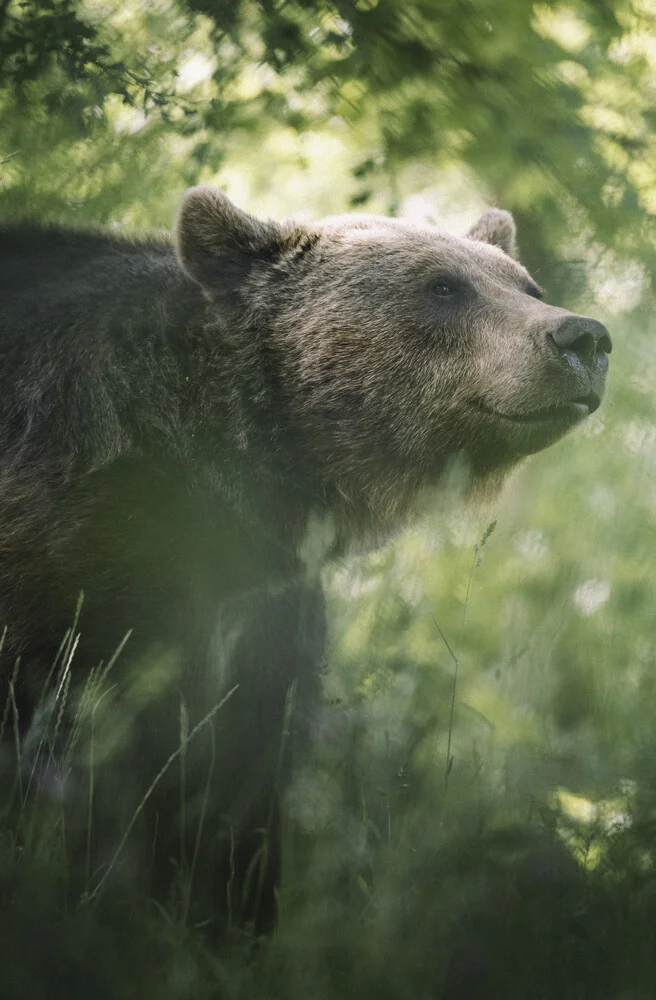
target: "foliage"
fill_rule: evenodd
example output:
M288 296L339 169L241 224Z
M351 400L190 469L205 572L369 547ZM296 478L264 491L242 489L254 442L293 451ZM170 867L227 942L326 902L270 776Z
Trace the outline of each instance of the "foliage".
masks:
M519 213L527 261L566 285L558 251L571 237L573 227L652 267L653 241L643 218L656 196L652 126L653 69L647 36L654 12L648 0L544 5L501 0L436 3L432 0L310 0L219 2L212 0L163 0L143 7L123 1L109 10L90 0L4 1L0 21L2 141L7 153L18 151L5 184L22 198L4 198L4 211L18 205L59 214L103 220L129 210L142 222L137 203L152 202L153 178L172 187L217 171L228 151L236 161L252 158L267 132L302 149L307 132L352 129L346 144L355 146L346 194L352 206L365 205L382 193L386 210L398 211L403 193L418 184L403 178L408 164L431 163L433 170L456 163L470 168L490 198ZM130 157L119 184L100 166ZM190 58L206 75L194 87ZM59 177L73 174L63 191Z
M183 187L201 181L220 183L247 208L270 214L334 212L360 208L439 218L462 233L486 202L511 208L518 219L522 257L557 302L591 311L611 327L615 344L609 400L580 432L523 466L491 510L463 511L457 496L434 501L423 522L377 553L353 555L327 573L333 636L315 755L298 773L289 797L286 870L278 935L263 948L239 937L220 953L172 909L162 914L126 893L128 903L82 910L73 829L57 823L61 802L31 796L5 818L0 838L3 962L16 997L54 995L53 971L62 955L70 978L61 995L187 997L460 997L646 997L654 995L655 782L653 720L656 713L654 606L656 503L656 353L653 338L654 213L656 209L653 0L574 0L567 4L434 0L155 0L147 4L93 0L0 0L0 213L83 222L167 226ZM497 528L475 552L493 518Z

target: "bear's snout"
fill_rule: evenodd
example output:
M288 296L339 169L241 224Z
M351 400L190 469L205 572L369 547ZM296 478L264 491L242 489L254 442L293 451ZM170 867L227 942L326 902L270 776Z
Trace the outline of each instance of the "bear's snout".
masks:
M559 353L570 362L575 358L588 368L599 369L605 372L608 363L607 356L612 350L612 342L607 329L603 324L591 318L577 315L570 315L549 335Z

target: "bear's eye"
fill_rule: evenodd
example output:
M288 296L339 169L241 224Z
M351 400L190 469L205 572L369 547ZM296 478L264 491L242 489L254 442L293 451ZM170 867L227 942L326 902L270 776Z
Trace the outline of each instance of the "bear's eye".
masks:
M458 283L454 280L447 277L438 279L431 285L431 292L436 298L443 299L449 299L455 296L459 290Z

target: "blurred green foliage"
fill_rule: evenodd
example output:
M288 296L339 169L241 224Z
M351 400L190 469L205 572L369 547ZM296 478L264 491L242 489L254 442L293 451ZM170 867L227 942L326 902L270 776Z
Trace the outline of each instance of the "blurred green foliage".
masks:
M652 0L573 0L569 3L465 0L124 0L0 0L0 214L122 225L168 225L183 187L200 181L220 184L245 207L264 214L316 215L362 209L428 217L462 233L489 202L515 212L523 259L557 303L589 311L610 326L614 341L608 402L577 434L523 465L490 510L463 510L457 495L436 500L420 523L377 553L354 555L325 574L331 604L332 642L315 757L300 770L289 798L288 856L279 930L271 946L252 953L250 941L218 957L168 917L141 919L109 996L128 996L131 982L142 996L489 997L647 998L656 995L656 737L656 538L656 364L651 277L655 265L656 161L656 3ZM31 902L0 926L5 942L51 928L50 944L37 947L49 992L29 979L11 996L57 996L49 976L55 954L69 956L71 975L84 977L77 918L34 893L33 880L67 881L38 850L35 871L15 867L16 845L9 830L0 837L0 883L6 903L26 884ZM106 970L115 963L116 915L110 911L88 948ZM490 522L497 528L475 552Z
M143 5L120 1L109 6L94 0L4 0L0 8L0 138L5 155L18 152L4 172L2 209L98 220L167 221L179 186L201 177L215 177L224 163L242 163L265 184L269 174L253 164L265 143L286 148L286 170L315 166L305 150L316 134L343 147L340 206L333 196L312 199L311 209L370 205L398 212L404 194L422 185L416 173L422 163L436 172L455 163L468 169L489 198L519 213L526 261L566 287L575 269L562 269L562 250L575 233L595 236L618 253L653 265L653 243L644 217L656 204L653 129L653 4L648 0L540 4L479 0L341 0L259 0L161 0ZM304 207L279 198L275 208L298 211Z

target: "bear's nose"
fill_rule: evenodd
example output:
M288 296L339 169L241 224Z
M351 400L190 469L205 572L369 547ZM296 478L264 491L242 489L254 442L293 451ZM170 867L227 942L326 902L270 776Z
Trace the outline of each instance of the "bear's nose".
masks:
M597 321L587 317L573 315L566 318L551 335L556 347L562 352L570 352L575 355L585 364L592 365L598 354L609 354L612 350L612 342L608 331L604 325Z

